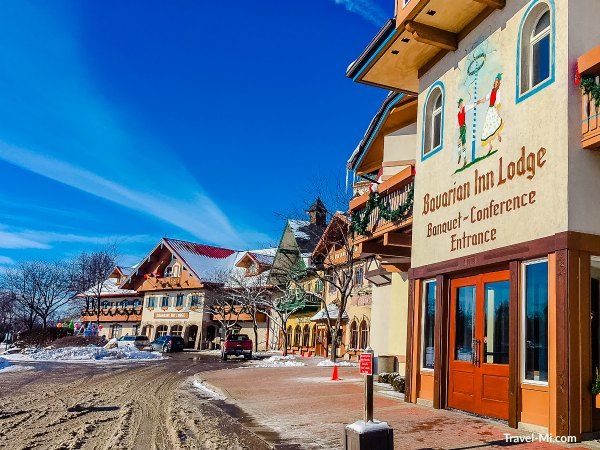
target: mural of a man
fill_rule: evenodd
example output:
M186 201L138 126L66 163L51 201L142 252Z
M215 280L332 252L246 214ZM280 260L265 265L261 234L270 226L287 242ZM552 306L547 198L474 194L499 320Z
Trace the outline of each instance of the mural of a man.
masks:
M482 132L481 141L483 146L489 145L488 154L492 152L495 139L497 138L499 142L502 142L501 134L503 126L503 121L499 113L499 107L501 103L499 92L501 86L502 74L498 73L494 81L493 87L486 97L479 100L477 103L482 103L489 102L488 110L486 115L484 127Z
M465 105L464 101L461 97L458 102L458 113L457 115L459 128L458 151L458 164L460 165L462 160L463 166L464 168L467 164L467 150L466 152L467 135L466 116L468 111L472 110L476 105L472 104Z

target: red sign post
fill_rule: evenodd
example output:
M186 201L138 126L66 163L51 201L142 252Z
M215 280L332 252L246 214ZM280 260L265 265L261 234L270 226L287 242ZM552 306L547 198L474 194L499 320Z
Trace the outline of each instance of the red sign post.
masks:
M365 352L360 355L359 362L359 373L365 375L365 412L364 419L365 423L369 422L373 420L373 351L369 346Z
M361 353L359 361L359 373L365 375L373 375L373 353Z

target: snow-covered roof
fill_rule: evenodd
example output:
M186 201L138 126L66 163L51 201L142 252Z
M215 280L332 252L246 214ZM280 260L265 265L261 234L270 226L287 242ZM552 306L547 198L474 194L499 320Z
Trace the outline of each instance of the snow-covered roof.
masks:
M339 309L337 305L332 303L327 306L327 313L325 308L323 308L313 316L311 317L310 321L318 321L327 320L329 315L329 319L337 319L339 313ZM349 317L345 310L342 314L342 319L348 321Z
M137 294L136 290L123 289L119 286L115 280L110 278L103 282L100 286L100 296L103 297L130 296L136 296ZM97 288L92 288L85 292L84 293L85 296L97 296Z
M235 264L244 252L185 241L168 238L163 238L164 243L179 257L183 264L187 267L202 281L215 282L220 282L220 273L225 272L233 269Z
M131 275L135 269L133 267L121 266L120 265L116 267L121 271L121 272L123 275L127 277Z
M317 244L324 230L324 227L314 224L309 221L292 219L288 219L288 224L296 240L300 253L304 256L310 256Z

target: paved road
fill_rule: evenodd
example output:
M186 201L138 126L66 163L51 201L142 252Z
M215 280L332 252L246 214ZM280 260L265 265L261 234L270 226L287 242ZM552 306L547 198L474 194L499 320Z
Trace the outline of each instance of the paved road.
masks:
M224 368L224 364L241 364L234 361L223 363L215 356L183 353L171 356L167 361L99 365L93 364L33 363L34 370L4 373L0 377L0 448L19 449L73 449L77 448L112 449L165 449L178 448L227 449L246 448L260 450L281 442L275 434L249 432L234 416L224 413L218 406L192 387L192 376L198 373Z

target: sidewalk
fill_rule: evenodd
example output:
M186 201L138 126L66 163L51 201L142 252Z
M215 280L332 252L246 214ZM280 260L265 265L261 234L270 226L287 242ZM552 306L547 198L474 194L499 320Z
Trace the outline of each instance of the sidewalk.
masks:
M282 438L303 448L340 448L345 424L361 419L363 414L363 381L356 367L339 367L339 373L342 380L337 382L329 381L332 368L316 366L315 360L305 360L308 365L303 367L247 368L226 369L202 374L202 379L222 392L234 403L258 423L279 433ZM544 442L513 444L505 442L504 432L511 435L526 434L496 422L453 411L437 410L423 406L405 403L398 394L381 392L385 387L377 385L374 405L375 419L386 421L394 428L395 449L468 449L508 447L522 449L555 449L560 447Z

